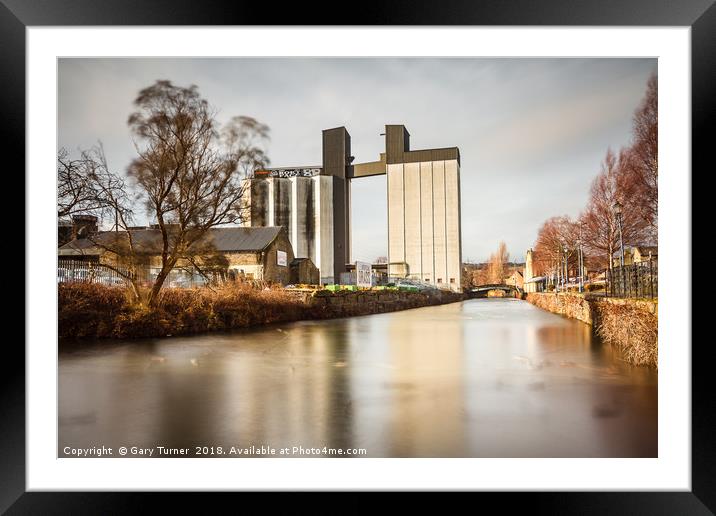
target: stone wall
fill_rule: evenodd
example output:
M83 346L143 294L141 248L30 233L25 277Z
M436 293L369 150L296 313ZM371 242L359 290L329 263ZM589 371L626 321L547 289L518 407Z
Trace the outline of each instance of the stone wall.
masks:
M325 318L344 317L382 313L460 301L465 298L462 294L449 291L433 291L417 292L385 290L377 291L341 291L333 292L325 290L321 290L314 293L296 293L311 310L312 314L317 318Z
M526 300L538 307L554 313L576 319L591 325L594 323L591 303L583 295L567 293L537 293L531 292L526 294Z
M594 331L607 343L621 350L626 360L636 365L658 366L658 300L608 298L588 294L566 293L527 293L526 300L538 307L554 313L579 320L592 326Z

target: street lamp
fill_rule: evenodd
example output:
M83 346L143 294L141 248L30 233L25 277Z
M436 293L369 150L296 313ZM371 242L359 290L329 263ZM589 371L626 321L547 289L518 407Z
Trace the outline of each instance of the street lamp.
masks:
M581 234L581 224L580 227L580 236L577 240L577 250L578 254L577 258L578 262L578 267L579 289L579 293L583 292L583 274L584 270L583 265L582 251Z
M565 243L563 248L564 254L564 283L565 291L567 290L568 280L569 282L568 267L568 259L569 257L568 252L568 248Z
M624 251L622 229L622 204L617 201L613 204L613 211L616 217L619 230L620 250L620 266L623 267L624 265Z
M619 230L620 250L620 258L621 284L619 289L621 297L625 295L626 286L626 282L624 264L624 247L623 243L622 220L622 205L617 200L613 206L613 210L617 220Z

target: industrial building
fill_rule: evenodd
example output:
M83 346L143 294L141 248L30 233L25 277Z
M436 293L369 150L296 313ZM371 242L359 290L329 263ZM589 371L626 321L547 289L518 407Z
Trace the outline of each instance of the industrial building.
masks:
M403 125L386 125L385 130L385 150L377 161L354 164L351 152L351 138L344 126L323 131L322 166L258 169L249 180L249 195L245 225L251 226L283 226L287 231L296 257L309 257L319 269L322 283L335 283L351 262L350 235L350 186L352 180L377 175L387 175L388 235L388 276L408 278L427 284L456 291L461 290L460 161L458 147L410 150L410 134Z

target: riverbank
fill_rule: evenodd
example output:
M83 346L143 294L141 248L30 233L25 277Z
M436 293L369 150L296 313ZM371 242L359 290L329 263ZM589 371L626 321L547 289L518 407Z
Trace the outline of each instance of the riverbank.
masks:
M579 320L592 326L594 332L606 343L619 349L627 361L635 365L643 365L658 368L658 301L654 300L609 298L587 294L569 293L527 293L526 300L538 307L554 313Z
M260 290L244 285L230 285L215 289L164 289L159 307L152 309L130 302L123 288L91 284L58 284L58 330L60 338L132 338L172 336L242 328L274 323L313 319L325 319L382 313L460 301L464 296L450 292L418 292L385 290L377 291L333 291L321 290L313 292L291 291L280 289Z

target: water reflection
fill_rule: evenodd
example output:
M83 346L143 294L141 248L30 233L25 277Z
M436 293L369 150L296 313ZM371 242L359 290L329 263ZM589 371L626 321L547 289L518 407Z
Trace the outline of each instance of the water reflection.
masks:
M119 343L63 344L60 355L59 447L126 446L152 447L239 446L366 448L369 456L404 457L452 456L525 457L657 456L657 373L627 366L614 351L593 339L588 326L541 311L524 302L505 299L487 299L380 315L329 321L309 321L234 333Z

